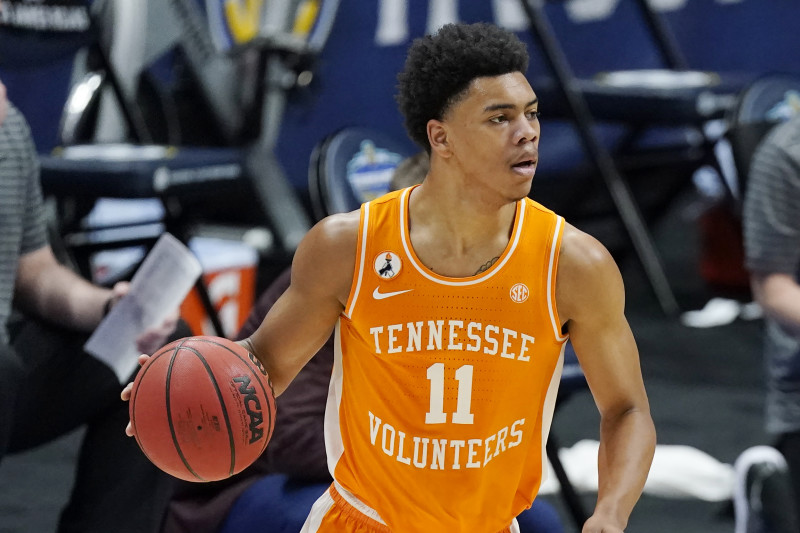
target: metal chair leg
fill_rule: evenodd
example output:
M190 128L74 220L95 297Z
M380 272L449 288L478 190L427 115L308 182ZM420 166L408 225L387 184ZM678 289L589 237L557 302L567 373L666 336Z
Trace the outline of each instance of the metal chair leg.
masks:
M558 455L558 449L557 440L551 432L546 445L546 450L547 456L559 482L560 487L560 491L570 515L578 531L580 531L589 516L580 497L568 477Z

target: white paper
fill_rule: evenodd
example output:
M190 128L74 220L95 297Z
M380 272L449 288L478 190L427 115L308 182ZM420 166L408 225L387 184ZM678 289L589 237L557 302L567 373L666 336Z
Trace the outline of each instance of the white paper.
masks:
M171 234L165 232L158 240L133 277L128 294L115 305L93 333L84 347L86 351L105 363L114 371L121 383L126 383L137 366L138 352L135 339L148 328L159 324L180 306L202 272L202 267L190 250Z

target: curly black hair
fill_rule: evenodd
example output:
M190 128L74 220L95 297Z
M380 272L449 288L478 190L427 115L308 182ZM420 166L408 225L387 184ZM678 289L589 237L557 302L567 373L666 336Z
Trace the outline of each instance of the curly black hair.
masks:
M525 44L513 33L488 23L469 24L446 24L435 34L415 39L409 48L403 71L398 76L398 93L396 97L400 110L405 119L405 126L410 138L430 153L430 146L427 135L427 122L432 119L441 120L449 108L463 97L470 83L478 77L496 76L514 72L526 73L529 57Z

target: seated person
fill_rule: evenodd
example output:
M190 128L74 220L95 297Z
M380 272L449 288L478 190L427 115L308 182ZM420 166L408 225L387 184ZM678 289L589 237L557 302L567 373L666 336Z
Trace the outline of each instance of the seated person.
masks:
M170 494L172 479L150 463L133 440L125 437L123 430L128 420L128 406L118 399L122 386L112 370L82 349L89 335L108 311L129 289L123 282L110 289L93 285L57 261L48 242L36 151L25 118L5 97L5 88L0 84L0 287L0 459L7 454L28 450L53 440L87 423L70 500L60 519L58 533L157 532ZM136 346L140 352L151 353L165 343L176 327L177 311L166 322L143 333ZM0 480L5 487L11 480Z

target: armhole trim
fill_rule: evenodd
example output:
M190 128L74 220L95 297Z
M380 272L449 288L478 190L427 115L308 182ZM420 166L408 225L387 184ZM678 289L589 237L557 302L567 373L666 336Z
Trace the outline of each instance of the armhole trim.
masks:
M351 319L352 315L361 287L363 276L367 244L366 241L368 232L369 214L369 203L366 203L361 206L359 236L356 253L357 260L352 287L344 314L347 319Z
M548 267L547 278L547 302L551 323L555 337L558 342L563 342L567 340L568 335L561 335L560 321L556 307L556 283L557 271L560 248L564 225L564 220L562 216L557 216L551 244Z

